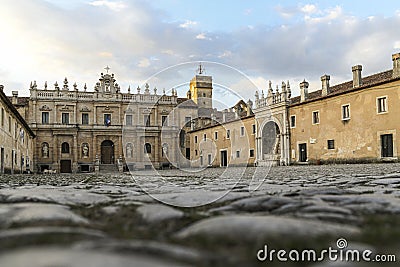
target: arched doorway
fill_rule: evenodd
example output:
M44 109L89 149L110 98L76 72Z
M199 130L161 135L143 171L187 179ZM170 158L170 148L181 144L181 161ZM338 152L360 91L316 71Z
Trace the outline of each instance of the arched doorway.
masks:
M109 140L106 140L101 143L101 163L104 164L113 164L114 162L114 144L113 142Z
M262 159L265 160L269 160L278 161L279 164L280 154L280 131L278 126L275 122L271 121L268 121L264 126L262 130Z

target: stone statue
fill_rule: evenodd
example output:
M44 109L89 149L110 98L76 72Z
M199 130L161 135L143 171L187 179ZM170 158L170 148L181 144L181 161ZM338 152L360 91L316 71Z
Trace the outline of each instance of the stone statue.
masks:
M82 151L84 157L87 158L88 157L89 149L88 145L87 144L83 144Z
M42 148L43 153L43 157L46 158L49 156L49 148L47 143L45 143Z
M130 144L128 144L126 148L127 153L127 157L130 158L134 157L133 156L133 152L132 145Z
M167 156L168 150L168 145L167 144L163 144L162 148L164 156Z

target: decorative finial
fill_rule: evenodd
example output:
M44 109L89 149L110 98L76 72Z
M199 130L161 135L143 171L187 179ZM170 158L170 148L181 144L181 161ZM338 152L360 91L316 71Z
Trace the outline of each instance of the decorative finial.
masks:
M107 72L107 75L110 69L108 65L104 68Z
M44 89L47 90L47 85L48 87L47 82L47 80L46 82L45 80Z
M85 82L84 87L84 91L88 90L87 89L87 86Z
M140 87L138 85L137 90L137 94L140 94Z
M56 81L54 85L56 90L59 90L58 82Z
M165 95L166 94L165 89L164 87L163 89L163 95Z
M129 95L131 93L131 89L129 84L128 91Z
M77 88L77 86L76 81L73 85L75 91L79 90Z
M33 83L33 88L36 89L37 89L37 85L35 80Z
M145 85L145 94L149 94L150 93L149 89L149 85L147 82Z
M203 68L201 61L199 64L199 66L197 70L198 74L201 75L205 72L204 66Z
M272 83L270 79L269 82L269 90L272 90Z
M65 77L64 82L63 89L68 90L68 82L67 77Z
M157 89L158 88L154 87L154 95L158 94L157 93Z

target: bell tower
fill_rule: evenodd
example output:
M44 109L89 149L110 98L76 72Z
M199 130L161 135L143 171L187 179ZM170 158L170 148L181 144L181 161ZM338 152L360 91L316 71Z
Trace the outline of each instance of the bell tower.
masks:
M208 109L212 109L212 89L213 91L212 82L212 78L213 77L204 75L204 67L200 64L197 73L191 80L190 83L190 89L188 93L188 97L194 101L198 106L200 108Z

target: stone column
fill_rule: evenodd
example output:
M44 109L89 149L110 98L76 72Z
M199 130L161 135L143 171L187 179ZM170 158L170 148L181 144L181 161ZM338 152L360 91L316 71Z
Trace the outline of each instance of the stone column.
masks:
M72 169L73 173L77 173L78 169L78 155L80 151L79 147L78 146L77 139L77 135L76 133L73 137L73 147L72 151L73 155L73 160Z
M53 154L52 165L53 165L52 168L53 170L57 170L58 173L59 171L59 154L58 135L54 135L54 142L52 154Z

